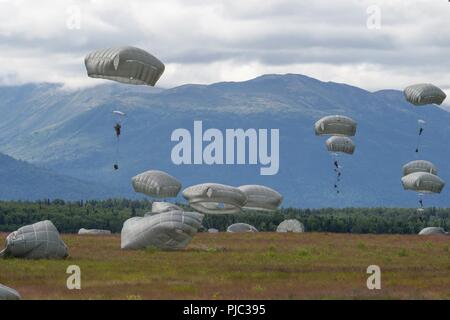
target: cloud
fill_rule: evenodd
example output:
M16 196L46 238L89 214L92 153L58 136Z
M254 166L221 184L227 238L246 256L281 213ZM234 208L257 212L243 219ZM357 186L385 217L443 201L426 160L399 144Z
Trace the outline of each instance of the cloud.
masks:
M432 82L447 89L450 78L445 71L450 67L450 35L447 31L450 27L450 3L444 1L402 0L351 0L335 2L324 0L309 1L289 0L224 0L220 1L198 0L185 1L179 0L62 0L58 1L0 0L0 64L0 83L9 84L32 82L61 82L70 87L88 86L103 82L86 77L83 57L92 50L126 44L143 48L160 58L166 65L166 71L158 84L164 88L187 83L204 83L245 80L266 73L302 73L328 81L344 82L372 90L384 88L401 88L413 82ZM368 8L374 5L380 10L380 29L367 28ZM80 28L72 28L79 21Z

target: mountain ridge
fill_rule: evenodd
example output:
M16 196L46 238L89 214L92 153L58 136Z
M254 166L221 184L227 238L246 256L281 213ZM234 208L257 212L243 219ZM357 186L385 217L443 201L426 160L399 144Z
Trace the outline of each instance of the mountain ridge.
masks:
M0 151L49 169L58 173L120 188L120 196L136 197L130 185L130 177L149 168L164 170L179 178L185 187L192 184L211 181L235 185L254 183L266 184L280 191L285 196L285 206L309 207L346 206L415 206L416 196L401 189L401 165L416 158L414 151L417 137L417 119L427 120L423 141L422 156L438 165L444 179L448 181L450 177L445 159L450 155L450 148L443 137L450 136L450 113L434 106L416 108L406 102L401 91L388 89L371 92L351 85L322 81L306 76L293 74L281 75L274 74L240 82L223 82L207 85L187 85L156 91L146 87L111 84L70 92L46 94L45 86L37 93L26 95L28 99L21 99L20 88L8 96L0 86L0 112L12 113L0 122L0 138ZM205 129L249 128L262 129L278 128L280 132L280 172L275 176L259 176L259 166L215 166L175 165L171 162L170 153L175 143L170 141L171 132L178 128L187 128L191 133L194 120L202 120ZM334 175L330 158L326 151L323 138L314 136L313 125L320 117L331 114L345 114L358 121L358 131L355 137L356 151L353 157L341 156L344 167L342 196L334 194L333 185ZM111 112L118 109L127 113L121 138L119 160L120 168L116 173L111 169L116 156L116 143L112 128L115 119ZM430 205L448 206L449 190L445 189L443 193L428 200ZM6 102L14 98L17 110L12 110ZM39 116L39 111L49 113L48 118ZM50 114L55 108L59 108L57 115ZM29 107L36 113L30 115ZM24 119L18 126L16 120Z

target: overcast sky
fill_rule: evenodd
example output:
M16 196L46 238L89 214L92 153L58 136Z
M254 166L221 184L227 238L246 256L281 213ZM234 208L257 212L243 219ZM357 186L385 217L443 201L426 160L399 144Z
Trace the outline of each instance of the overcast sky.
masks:
M205 83L246 80L267 73L300 73L326 81L344 82L372 90L387 88L401 89L406 85L417 82L431 82L450 92L450 3L446 0L316 0L312 1L290 0L125 0L51 0L0 0L0 84L13 84L31 82L61 82L71 88L101 83L103 80L87 78L84 66L84 56L95 49L124 45L133 45L149 51L166 64L166 70L157 86L170 87L187 83ZM377 20L377 9L380 14Z

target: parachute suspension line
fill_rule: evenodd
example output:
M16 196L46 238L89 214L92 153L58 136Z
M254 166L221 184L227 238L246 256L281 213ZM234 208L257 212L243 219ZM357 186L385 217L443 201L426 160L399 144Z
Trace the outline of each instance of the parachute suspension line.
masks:
M337 194L341 193L340 192L339 185L342 173L341 170L341 166L339 165L338 158L338 154L333 152L332 155L334 170L336 177L334 184L334 189L335 189Z
M120 138L121 137L117 136L116 143L115 161L113 168L115 169L113 170L118 170L119 168L119 166L118 166L120 151L119 153Z
M418 134L416 147L415 152L418 153L419 153L419 149L421 140L422 132L423 134L424 128L420 126L419 125L419 129Z

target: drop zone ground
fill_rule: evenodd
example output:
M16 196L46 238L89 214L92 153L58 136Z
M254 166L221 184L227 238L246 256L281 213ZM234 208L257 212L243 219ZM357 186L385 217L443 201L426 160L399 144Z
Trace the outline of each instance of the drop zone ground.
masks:
M220 233L216 234L201 233L197 235L185 251L177 252L163 252L152 249L137 251L121 251L120 246L120 235L94 236L62 235L69 248L70 258L62 261L30 261L14 259L0 260L0 282L18 290L25 299L339 299L450 299L450 238L443 236L389 235L363 235L318 233L290 234L269 233L239 234ZM66 285L66 267L74 264L81 268L81 290L67 290ZM368 290L366 286L368 265L380 265L382 290ZM2 247L6 234L2 233L0 243Z

